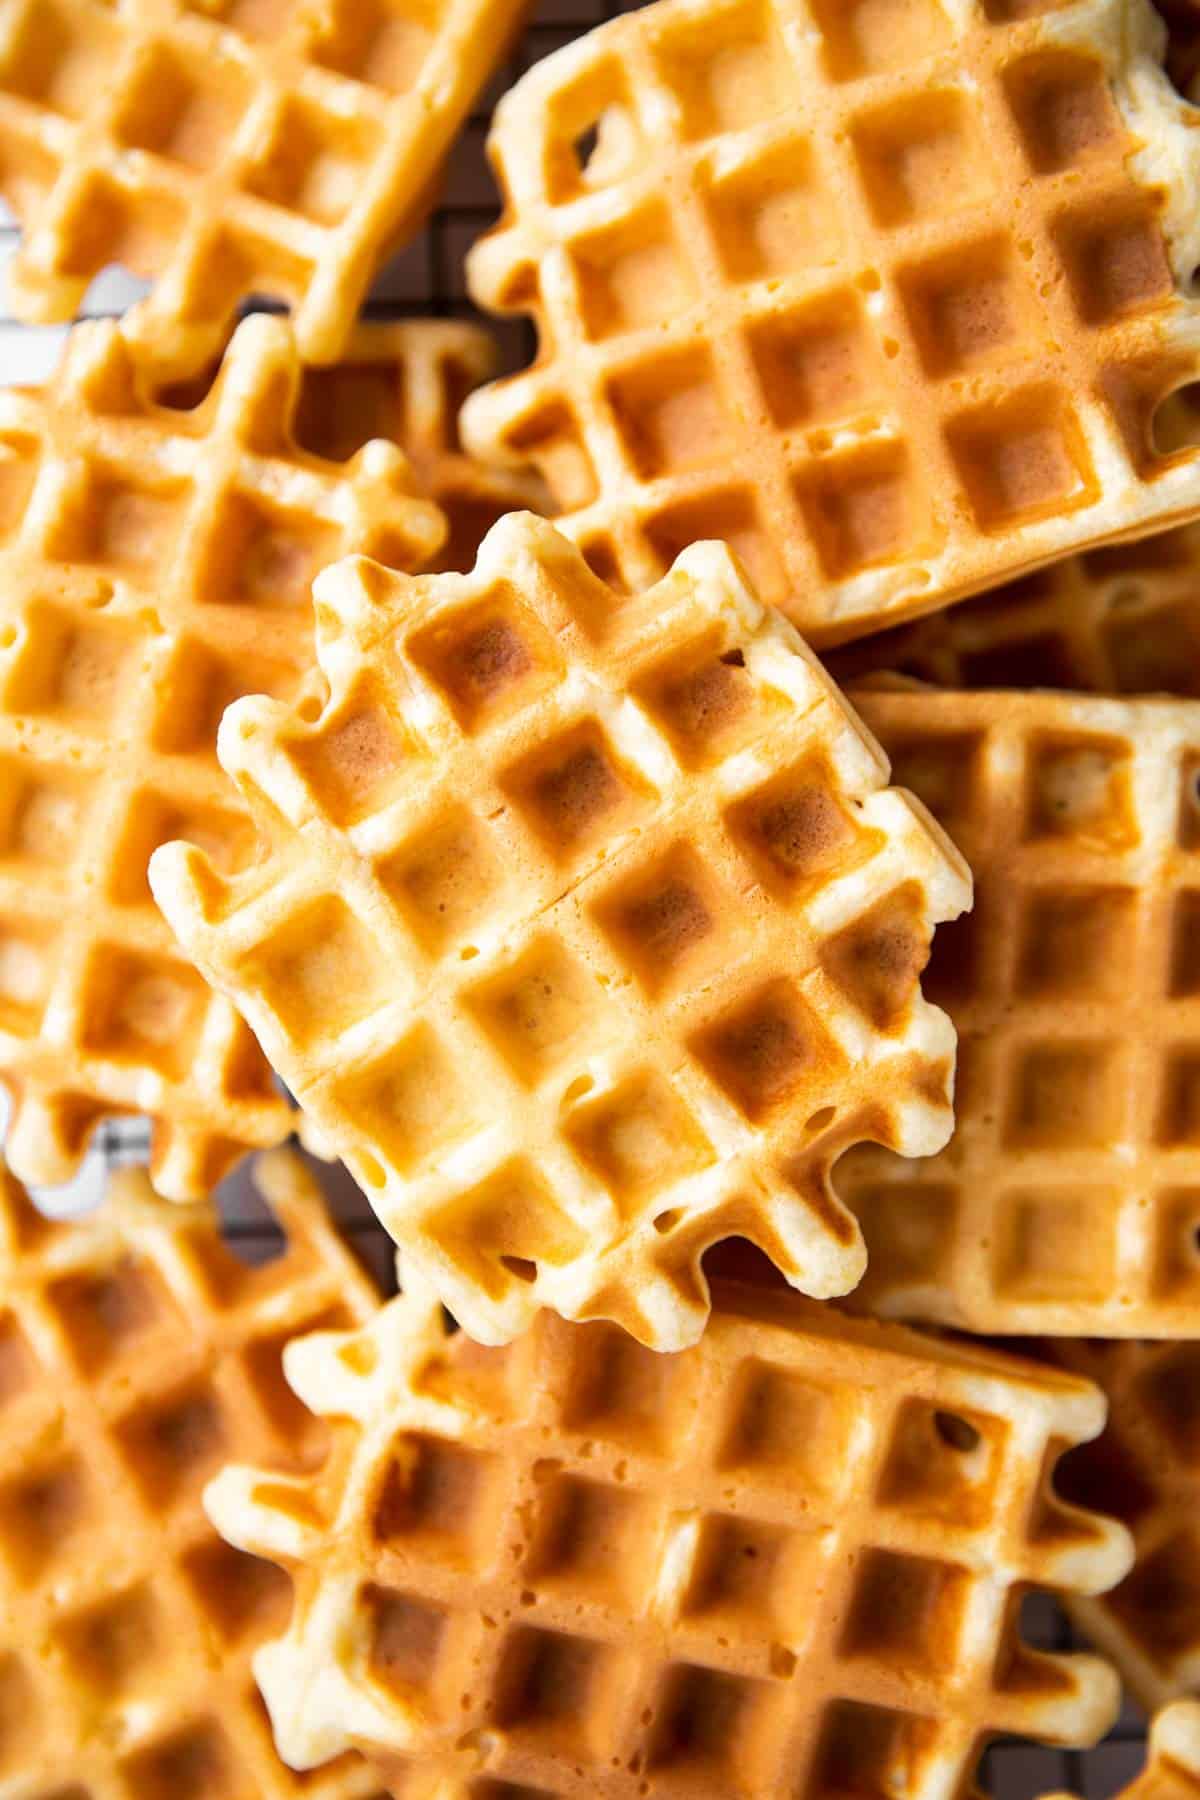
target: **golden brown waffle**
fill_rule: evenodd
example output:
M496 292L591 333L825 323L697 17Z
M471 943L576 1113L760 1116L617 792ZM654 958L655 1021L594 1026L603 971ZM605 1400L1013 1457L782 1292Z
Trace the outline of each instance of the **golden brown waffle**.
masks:
M374 1290L330 1227L315 1186L298 1161L278 1151L261 1159L260 1185L289 1241L284 1256L252 1270L223 1246L211 1206L162 1208L140 1170L118 1173L103 1209L82 1223L53 1225L36 1214L11 1176L0 1177L0 1790L14 1800L317 1800L384 1799L379 1780L354 1756L303 1782L279 1761L251 1672L252 1651L288 1621L290 1586L279 1570L232 1550L215 1535L200 1504L204 1483L231 1457L253 1456L281 1469L310 1470L326 1451L327 1427L297 1404L282 1377L281 1347L294 1332L362 1323L378 1305Z
M546 1304L570 1316L611 1316L656 1348L677 1348L700 1334L708 1307L701 1255L731 1234L753 1239L796 1286L823 1296L847 1291L863 1269L859 1234L828 1188L828 1166L846 1145L868 1137L908 1153L939 1148L949 1134L954 1035L918 985L933 926L970 903L963 862L911 798L886 787L886 762L790 626L756 602L723 545L694 546L654 590L622 602L549 524L514 513L488 534L473 575L402 578L353 558L316 582L318 655L332 694L318 719L263 698L226 713L218 753L275 844L272 857L240 873L222 873L198 850L170 845L152 861L153 892L196 965L240 1006L285 1082L463 1325L484 1343L511 1338Z
M1186 294L1200 250L1194 195L1200 136L1158 63L1165 34L1145 0L908 0L665 0L610 22L535 66L499 104L491 144L508 211L468 260L473 296L487 308L533 316L543 347L531 370L468 400L463 417L467 445L488 460L532 457L543 469L572 535L601 574L638 589L696 537L723 536L739 551L764 598L782 604L815 644L832 644L938 606L1077 548L1179 523L1200 511L1200 450L1159 451L1152 423L1166 397L1197 374L1200 310Z
M1074 1598L1070 1607L1083 1633L1111 1657L1138 1698L1150 1711L1183 1694L1200 1694L1200 1345L1108 1342L1065 1340L1046 1343L1045 1352L1060 1366L1098 1382L1109 1400L1107 1430L1093 1443L1075 1450L1061 1468L1061 1490L1077 1503L1121 1518L1133 1535L1137 1559L1127 1577L1104 1597Z
M1179 1701L1166 1708L1152 1720L1149 1736L1147 1762L1141 1773L1121 1791L1118 1800L1195 1800L1200 1791L1200 1703ZM1068 1800L1065 1796L1046 1796L1046 1800Z
M993 1353L844 1317L788 1293L723 1286L701 1343L672 1357L645 1350L609 1324L571 1325L544 1312L519 1342L497 1353L448 1333L431 1290L412 1285L359 1333L315 1335L285 1352L286 1379L316 1413L346 1422L323 1481L229 1467L208 1487L205 1504L222 1534L240 1549L281 1562L295 1582L289 1629L254 1658L282 1755L307 1768L355 1743L396 1757L381 1763L404 1796L542 1795L595 1797L885 1794L896 1800L963 1792L987 1733L1006 1730L1075 1744L1102 1734L1118 1706L1115 1674L1096 1659L1038 1655L1019 1641L1016 1614L1027 1583L1092 1592L1121 1578L1131 1550L1122 1526L1062 1504L1051 1487L1059 1452L1101 1429L1103 1397L1089 1384Z
M0 25L0 189L27 229L7 283L13 312L30 322L69 319L100 269L117 262L156 283L133 326L144 351L166 373L190 373L218 351L240 300L255 293L289 303L303 360L330 363L340 354L378 261L419 222L450 141L518 23L523 0L436 0L410 7L384 0L117 0L13 0Z
M198 1198L241 1151L282 1138L290 1115L247 1028L180 957L146 884L146 861L156 842L183 835L205 844L221 866L234 869L255 853L255 833L214 757L216 725L227 702L250 690L292 696L312 667L311 577L325 561L356 548L414 567L438 547L444 523L436 507L412 496L410 472L398 450L375 443L344 467L296 450L289 431L300 371L292 340L284 322L257 316L238 329L210 394L189 412L160 402L118 326L78 327L55 379L45 388L0 391L0 1075L17 1101L7 1152L23 1180L55 1183L70 1174L96 1121L114 1112L148 1113L156 1124L152 1176L163 1194Z
M854 698L891 757L896 778L922 797L962 848L975 873L977 904L969 922L940 934L926 982L956 1022L960 1047L955 1136L943 1154L911 1164L870 1149L853 1150L835 1171L834 1186L862 1223L870 1255L867 1277L855 1301L892 1316L918 1317L990 1332L1084 1336L1200 1336L1200 711L1188 702L1122 702L1048 694L961 694L903 687L856 690Z
M1190 525L1127 545L1110 546L1066 559L983 596L832 652L827 660L836 680L849 684L870 672L892 670L946 687L967 689L1041 687L1109 695L1163 693L1200 698L1200 526Z
M550 502L539 479L529 470L504 470L486 466L463 451L458 435L458 413L465 395L497 371L499 359L494 339L480 327L460 321L431 319L360 323L337 366L305 370L295 423L296 441L316 454L338 460L349 458L372 437L399 443L412 465L420 489L443 509L448 525L447 541L426 566L430 570L469 571L487 530L509 510L550 511Z

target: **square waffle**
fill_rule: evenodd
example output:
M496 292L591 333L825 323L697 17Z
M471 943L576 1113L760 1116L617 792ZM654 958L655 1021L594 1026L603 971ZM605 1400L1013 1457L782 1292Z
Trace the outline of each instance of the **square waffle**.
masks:
M117 325L80 326L71 336L62 366L46 388L0 390L0 1076L17 1101L7 1152L21 1179L49 1184L69 1177L96 1122L116 1112L149 1114L156 1126L152 1173L159 1190L177 1200L201 1196L242 1150L280 1140L291 1116L248 1029L180 957L145 882L148 854L165 837L194 836L228 869L255 855L255 832L215 760L215 730L225 704L248 690L292 696L312 670L311 578L325 560L357 548L415 567L441 544L441 513L412 494L409 469L396 448L375 443L345 466L298 451L289 432L300 372L286 323L258 316L239 327L208 396L189 409L160 398Z
M296 1158L274 1151L259 1163L261 1190L289 1239L286 1254L257 1269L244 1265L223 1245L212 1207L163 1208L139 1170L116 1173L104 1208L81 1223L53 1225L36 1213L10 1175L0 1173L0 1791L21 1800L383 1800L381 1781L354 1755L304 1782L279 1762L250 1667L253 1650L287 1623L290 1586L278 1569L232 1550L215 1535L200 1504L204 1484L228 1457L253 1456L289 1470L310 1469L326 1450L327 1427L297 1404L281 1375L281 1346L293 1332L365 1322L378 1297L327 1221L317 1189Z
M1107 1429L1094 1443L1074 1450L1060 1468L1060 1490L1076 1503L1119 1517L1131 1531L1137 1557L1127 1577L1104 1597L1073 1597L1070 1608L1082 1632L1115 1661L1129 1687L1149 1711L1181 1695L1200 1693L1200 1344L1048 1340L1044 1351L1059 1366L1097 1381L1110 1402ZM1197 1734L1196 1775L1200 1779L1200 1738Z
M696 537L722 536L740 552L764 598L783 606L814 644L833 644L971 593L1077 548L1183 522L1200 511L1200 450L1155 447L1158 408L1200 368L1200 311L1187 285L1200 254L1195 200L1200 134L1159 65L1165 31L1142 0L663 0L604 25L536 65L498 105L490 146L508 205L499 227L472 250L467 273L480 305L533 316L543 347L533 368L468 400L463 418L466 443L485 459L531 458L542 467L570 533L603 576L637 590L655 578Z
M133 327L144 350L162 372L189 374L219 351L241 299L263 294L290 305L302 360L325 363L338 358L379 260L418 224L453 136L517 26L524 0L123 0L12 0L0 25L0 190L25 224L25 240L9 272L9 299L16 316L34 322L70 319L99 271L116 262L155 284Z
M892 758L897 779L914 788L959 843L975 873L977 904L970 921L939 936L926 981L957 1024L960 1050L955 1135L943 1154L911 1164L864 1147L850 1152L835 1172L836 1191L860 1219L871 1257L860 1300L873 1310L998 1333L1125 1337L1200 1336L1200 709L1188 702L1103 700L1052 694L946 694L915 687L856 691L854 699Z
M922 809L888 786L885 760L789 624L757 603L723 545L694 546L657 587L623 602L549 524L515 513L492 529L473 574L402 578L358 558L324 572L316 584L318 656L331 693L320 717L261 698L225 713L218 753L275 845L270 858L230 876L192 847L167 846L151 862L152 891L197 967L237 1004L318 1132L347 1162L391 1234L436 1283L458 1321L485 1343L511 1338L546 1304L572 1316L611 1316L655 1348L679 1348L702 1331L708 1300L699 1260L710 1244L732 1235L753 1239L795 1285L822 1296L846 1291L862 1274L858 1230L828 1189L828 1166L848 1143L870 1138L909 1154L940 1148L950 1131L954 1033L919 992L932 926L970 903L965 865Z
M1200 699L1200 526L1190 524L1134 543L1106 547L1065 559L982 596L830 653L830 672L845 685L869 673L887 670L958 689L1040 687L1108 695L1164 693Z
M424 566L429 570L470 571L484 535L503 514L515 510L550 511L549 496L532 470L508 470L484 464L464 451L458 437L458 412L466 394L497 372L500 357L493 337L479 326L445 318L359 323L336 366L305 369L294 423L299 445L325 458L345 461L373 437L393 441L405 451L420 490L442 508L447 524L446 543Z
M466 1796L785 1796L813 1800L868 1793L906 1800L963 1793L988 1733L1009 1730L1068 1744L1096 1738L1116 1714L1116 1676L1096 1658L1039 1655L1021 1642L1016 1619L1026 1585L1101 1591L1129 1566L1124 1527L1061 1503L1052 1487L1059 1452L1101 1429L1103 1398L1090 1384L994 1353L845 1317L788 1293L722 1286L703 1340L673 1357L648 1352L610 1324L570 1324L546 1313L509 1349L489 1352L448 1331L431 1293L411 1284L360 1333L320 1333L286 1350L285 1376L314 1412L344 1422L323 1482L230 1466L206 1490L205 1503L221 1534L242 1551L280 1561L295 1583L290 1626L253 1661L282 1756L307 1768L354 1744L368 1748L401 1793Z

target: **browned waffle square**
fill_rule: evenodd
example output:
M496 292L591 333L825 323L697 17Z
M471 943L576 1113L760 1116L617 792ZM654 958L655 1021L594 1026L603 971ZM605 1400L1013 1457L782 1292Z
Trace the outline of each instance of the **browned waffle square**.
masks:
M345 344L376 264L422 218L445 151L521 16L520 0L162 0L13 0L0 18L0 189L26 225L26 238L8 276L12 310L30 322L69 319L98 271L115 262L156 283L133 326L144 352L162 372L191 373L219 350L240 300L261 293L289 303L303 360L332 363Z
M10 1175L0 1173L0 1788L27 1800L197 1800L384 1800L380 1780L354 1755L306 1780L288 1771L277 1756L250 1667L254 1647L287 1623L290 1585L276 1568L231 1549L216 1536L201 1507L202 1487L227 1458L252 1455L284 1470L311 1469L326 1452L327 1427L295 1402L281 1374L281 1349L293 1332L366 1321L378 1302L373 1289L328 1223L316 1188L297 1160L277 1151L259 1163L262 1191L288 1238L287 1252L258 1269L244 1265L223 1245L212 1207L162 1208L139 1170L116 1174L103 1210L81 1223L53 1225L35 1213Z
M1073 1597L1070 1609L1085 1635L1112 1657L1137 1697L1150 1711L1179 1696L1200 1692L1200 1346L1193 1343L1118 1343L1064 1339L1046 1342L1044 1352L1058 1365L1096 1381L1109 1399L1109 1418L1105 1432L1092 1445L1078 1447L1061 1465L1061 1490L1075 1502L1121 1518L1133 1535L1137 1559L1127 1577L1105 1596ZM1200 1731L1196 1737L1196 1776L1200 1780Z
M291 1115L249 1030L179 955L150 895L145 866L155 844L182 834L206 845L222 868L237 868L255 856L255 832L215 759L215 730L225 705L246 691L294 695L312 667L311 577L327 559L357 548L415 567L441 544L441 513L413 495L409 468L395 448L375 443L345 466L297 450L289 431L301 370L285 322L258 316L239 327L208 397L189 409L162 399L116 325L78 327L55 379L45 388L0 391L0 1075L17 1102L8 1148L14 1170L28 1182L59 1182L71 1173L97 1120L114 1113L148 1113L156 1125L151 1175L173 1199L199 1197L242 1150L280 1140Z
M334 1475L320 1483L231 1467L207 1489L208 1510L231 1543L282 1562L296 1583L290 1627L254 1659L282 1753L303 1768L355 1743L369 1747L403 1795L683 1797L830 1800L839 1795L952 1796L966 1789L987 1733L1004 1729L1071 1743L1098 1736L1117 1709L1117 1681L1103 1663L1036 1654L1020 1641L1016 1620L1025 1584L1101 1590L1128 1567L1129 1543L1121 1526L1060 1503L1051 1486L1060 1451L1100 1430L1104 1403L1095 1388L1039 1366L845 1317L786 1293L721 1288L705 1338L680 1355L656 1355L608 1324L570 1325L546 1313L505 1353L447 1337L441 1311L424 1287L410 1287L360 1334L322 1334L288 1348L286 1378L314 1411L344 1421Z
M814 643L836 643L982 588L1067 551L1182 521L1200 510L1200 451L1159 451L1153 424L1162 401L1196 373L1200 315L1187 287L1197 258L1194 192L1200 135L1159 65L1164 33L1145 0L787 0L664 0L608 23L536 65L499 104L490 145L508 203L500 225L470 255L471 292L485 307L533 315L543 348L530 370L469 400L463 415L468 444L484 457L535 458L563 511L563 524L605 578L644 587L694 538L722 536L740 552L763 596L784 606Z
M1082 1336L1200 1336L1200 709L1185 701L1122 702L1049 694L946 694L913 687L855 691L855 700L892 757L895 775L924 799L962 848L975 873L976 907L969 921L940 934L927 978L957 1024L960 1048L955 1134L941 1155L908 1163L868 1148L851 1151L834 1172L835 1188L860 1219L869 1248L868 1272L854 1304L984 1331Z
M1200 526L1189 525L1126 545L1111 546L1073 556L989 593L830 653L828 663L837 680L849 684L874 671L894 671L953 689L1046 687L1111 695L1162 693L1200 699Z
M870 1139L913 1155L942 1146L951 1128L952 1031L919 990L933 926L970 902L965 867L925 812L888 784L884 759L792 627L757 602L723 545L695 545L656 588L622 601L548 523L517 513L492 529L472 574L403 578L356 558L325 571L316 585L318 655L330 689L323 712L253 699L225 714L218 751L273 843L270 857L232 875L181 844L160 848L150 865L153 892L199 969L240 1007L296 1099L351 1168L395 1239L438 1284L455 1317L481 1341L504 1341L548 1304L572 1316L610 1316L657 1349L678 1348L701 1332L708 1307L702 1255L727 1236L750 1237L799 1288L823 1297L852 1287L863 1267L857 1228L831 1195L827 1170L847 1143Z

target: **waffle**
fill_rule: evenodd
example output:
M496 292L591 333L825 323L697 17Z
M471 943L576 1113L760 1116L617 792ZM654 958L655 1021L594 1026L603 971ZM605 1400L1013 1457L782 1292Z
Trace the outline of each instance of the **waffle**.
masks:
M1200 528L1192 524L1133 543L1082 553L1022 578L997 591L834 651L827 660L837 680L850 684L870 672L892 670L942 686L961 689L1042 687L1111 696L1159 692L1200 698Z
M1119 1517L1132 1532L1137 1558L1128 1576L1105 1597L1072 1598L1071 1609L1083 1633L1115 1660L1127 1684L1149 1711L1187 1693L1200 1694L1200 1347L1193 1344L1115 1343L1056 1340L1045 1346L1056 1364L1097 1381L1109 1400L1109 1422L1102 1437L1074 1451L1061 1467L1061 1491L1079 1504Z
M300 366L285 322L260 316L240 326L209 396L189 410L159 401L119 327L101 322L72 332L61 368L47 388L0 390L0 1075L17 1100L7 1153L20 1179L50 1184L70 1176L97 1120L117 1112L148 1113L156 1124L152 1174L161 1193L180 1199L202 1196L238 1153L284 1136L290 1115L247 1028L179 956L145 882L149 850L165 837L192 836L229 868L254 855L254 831L214 758L215 729L225 704L246 690L292 695L312 668L311 575L324 561L355 548L412 566L437 549L444 525L435 506L411 496L409 471L397 449L376 443L345 467L297 451L288 432Z
M976 873L977 905L970 922L940 936L926 982L956 1022L960 1044L956 1134L945 1153L910 1165L867 1148L851 1151L834 1174L836 1190L861 1220L871 1259L860 1300L874 1310L991 1332L1110 1337L1200 1336L1200 965L1196 945L1200 882L1200 714L1194 702L1113 701L1048 694L942 694L909 686L854 695L893 760L896 777L923 798L961 846Z
M27 230L9 274L9 299L16 316L34 323L71 318L98 272L116 262L156 284L134 327L143 348L163 373L190 373L219 350L240 301L254 293L289 304L303 361L336 361L380 258L418 225L453 136L517 25L523 0L433 0L425 7L381 0L121 0L12 0L0 29L0 188Z
M496 1352L448 1334L431 1289L406 1277L406 1292L359 1333L317 1334L285 1352L286 1379L314 1412L347 1422L324 1482L231 1466L208 1487L204 1501L221 1534L241 1550L280 1561L295 1582L289 1629L257 1654L254 1665L284 1759L306 1769L354 1744L368 1747L404 1797L520 1795L682 1796L887 1794L898 1800L963 1792L986 1734L1003 1729L1076 1744L1104 1731L1119 1702L1114 1672L1091 1657L1041 1656L1020 1643L1015 1619L1026 1584L1100 1591L1129 1567L1124 1528L1060 1503L1050 1485L1059 1451L1101 1429L1103 1397L1089 1384L982 1350L848 1318L788 1293L723 1286L702 1342L672 1357L655 1355L609 1324L570 1324L544 1312L518 1343Z
M458 438L457 413L466 394L496 372L500 360L493 338L480 327L460 321L430 319L364 323L357 326L337 366L304 371L295 427L298 443L317 454L337 461L349 458L373 437L398 443L412 464L419 488L445 512L448 530L445 545L424 566L429 570L470 571L485 533L505 513L515 510L550 511L549 497L532 471L490 468L464 452Z
M281 1375L281 1346L293 1332L362 1323L378 1304L371 1286L329 1226L312 1180L288 1153L272 1152L261 1161L261 1188L290 1241L285 1256L254 1270L224 1248L211 1207L163 1208L139 1170L115 1174L105 1208L81 1224L53 1225L36 1214L11 1176L0 1176L0 1790L13 1800L347 1800L385 1800L378 1777L353 1755L304 1782L279 1762L250 1668L254 1648L286 1623L291 1596L279 1570L233 1551L213 1533L200 1502L204 1484L227 1457L253 1456L283 1469L309 1468L325 1453L326 1427L296 1404Z
M1121 1791L1119 1800L1193 1800L1200 1791L1200 1703L1176 1702L1153 1719L1150 1730L1147 1762L1142 1772ZM1055 1796L1052 1800L1065 1800L1065 1796Z
M531 370L469 399L462 418L467 445L487 460L534 458L563 510L562 524L601 575L639 589L695 537L721 536L737 548L764 598L782 605L814 644L833 644L936 607L1076 549L1185 521L1200 510L1200 450L1156 448L1152 429L1160 406L1198 371L1200 313L1186 286L1200 253L1195 197L1200 137L1158 63L1165 34L1145 0L909 0L665 0L613 21L537 64L499 104L490 144L508 210L467 262L471 292L484 307L533 315L543 348Z
M954 1033L919 992L932 926L970 903L966 866L921 808L886 786L886 763L793 630L754 599L724 545L693 546L658 587L623 603L549 524L513 513L487 536L474 575L402 579L356 558L317 580L317 653L332 695L316 722L264 698L231 708L220 727L219 756L276 842L271 858L229 877L193 848L167 846L151 862L152 891L195 964L243 1010L276 1069L465 1329L491 1344L512 1337L546 1304L571 1317L603 1314L661 1350L698 1336L707 1313L701 1254L731 1234L752 1239L795 1285L822 1296L844 1292L862 1273L861 1239L828 1188L828 1167L849 1141L884 1140L906 1155L941 1146L949 1135Z

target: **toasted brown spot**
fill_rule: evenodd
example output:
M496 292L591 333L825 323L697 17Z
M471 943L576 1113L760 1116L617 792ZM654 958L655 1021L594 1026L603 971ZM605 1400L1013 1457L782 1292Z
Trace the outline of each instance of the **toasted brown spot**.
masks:
M719 1019L696 1038L693 1048L712 1076L751 1119L757 1119L787 1098L807 1079L819 1054L830 1045L822 1046L815 1024L786 980L772 981L738 1012Z
M686 737L704 737L728 728L745 710L748 703L749 681L739 672L739 666L716 660L693 671L684 679L668 688L664 695L664 701L677 729Z
M558 767L543 773L534 785L534 800L550 823L565 836L572 839L584 835L601 815L615 807L621 798L621 788L614 771L598 749L588 745L580 748Z
M504 621L496 621L486 625L466 640L462 647L461 658L464 681L482 697L490 695L527 672L531 666L531 660L526 646L518 634Z
M699 895L682 881L672 881L657 893L630 906L625 921L628 934L639 942L647 954L672 962L684 951L704 937L712 928L712 920Z
M798 789L766 808L760 817L759 832L771 855L788 870L800 872L822 862L847 834L846 824L834 800L818 787Z
M922 919L919 889L912 887L890 896L832 940L821 957L828 974L880 1032L895 1030L907 1015L930 950Z

